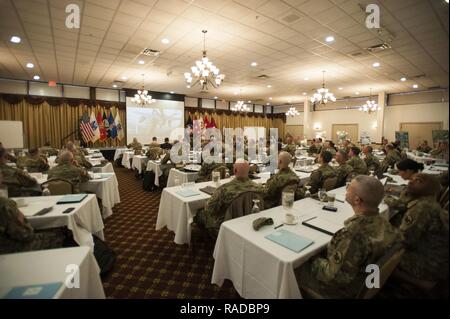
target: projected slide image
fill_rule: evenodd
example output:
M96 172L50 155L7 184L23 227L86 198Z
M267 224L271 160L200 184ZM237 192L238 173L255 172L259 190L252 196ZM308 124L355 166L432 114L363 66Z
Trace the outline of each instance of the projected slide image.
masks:
M168 137L172 140L174 139L173 134L174 131L179 132L184 126L184 102L158 100L154 103L144 107L136 106L127 97L127 142L130 143L135 136L141 143L146 144L151 142L152 137L156 136L161 144L164 138Z

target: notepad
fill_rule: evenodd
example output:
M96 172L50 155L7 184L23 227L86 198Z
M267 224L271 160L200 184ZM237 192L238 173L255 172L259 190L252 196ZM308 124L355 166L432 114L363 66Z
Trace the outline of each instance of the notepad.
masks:
M271 234L264 237L276 243L297 253L298 253L307 247L314 243L314 241L302 236L293 233L284 229L280 229Z
M319 217L316 217L302 222L302 224L306 226L314 229L329 235L332 236L342 228L342 226L332 223L326 220Z
M79 203L85 199L88 195L86 194L76 194L72 195L67 195L58 200L57 204L64 204L75 203Z
M51 283L46 284L25 286L15 287L10 290L3 298L6 299L50 299L54 297L62 285L62 282L57 282Z
M177 194L183 197L189 197L193 196L200 195L200 192L190 189L181 189L176 192Z

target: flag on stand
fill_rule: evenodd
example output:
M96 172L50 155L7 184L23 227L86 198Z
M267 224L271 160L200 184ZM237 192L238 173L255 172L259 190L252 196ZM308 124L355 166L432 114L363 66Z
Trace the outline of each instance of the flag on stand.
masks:
M91 138L91 142L95 143L96 141L100 139L100 131L97 120L96 119L94 111L92 109L90 117L90 124L92 128L94 135L92 139Z
M215 118L211 117L211 122L210 120L209 127L212 128L216 128L216 124L214 119Z
M80 129L83 140L86 143L90 142L91 140L94 136L94 130L93 132L89 119L90 121L87 111L85 111L82 116L81 118L80 125Z
M124 137L124 132L122 126L119 112L118 111L115 120L115 124L117 133L117 137L119 140L120 142Z
M106 113L107 112L103 111L102 119L105 131L105 135L106 135L105 139L110 138L110 129L108 119L106 115Z
M203 122L204 123L204 127L205 129L209 127L209 121L207 115L205 114Z
M110 134L111 138L115 139L117 136L117 131L116 126L114 120L114 118L111 111L110 111L108 119L109 124Z
M104 124L100 110L97 115L97 122L99 126L100 136L100 141L102 142L106 140L107 138L106 130L104 126Z

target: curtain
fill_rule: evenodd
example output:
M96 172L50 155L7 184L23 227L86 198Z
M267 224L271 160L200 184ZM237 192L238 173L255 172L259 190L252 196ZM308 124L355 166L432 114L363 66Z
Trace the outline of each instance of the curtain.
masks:
M41 147L46 142L50 142L51 146L61 148L65 142L69 140L80 139L79 130L79 122L82 115L85 110L90 114L93 109L96 116L99 110L102 115L104 110L108 116L109 109L115 118L119 111L123 130L126 131L126 113L125 109L119 109L118 106L110 106L106 107L98 105L92 106L88 106L82 102L75 106L71 106L66 102L56 105L49 100L37 101L30 103L29 99L19 99L14 101L10 101L0 98L0 120L23 121L24 137L24 148ZM126 142L125 137L122 141L114 140L109 138L103 142L89 143L89 147L123 146Z

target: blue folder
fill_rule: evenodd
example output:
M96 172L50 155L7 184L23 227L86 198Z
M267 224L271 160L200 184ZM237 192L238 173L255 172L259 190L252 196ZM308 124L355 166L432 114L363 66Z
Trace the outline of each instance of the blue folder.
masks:
M25 286L15 287L10 290L3 298L6 299L49 299L53 298L63 284L62 282L58 282L54 283L50 283L46 284Z
M176 191L177 194L182 196L183 197L189 197L198 195L202 194L200 192L190 189L183 189Z
M57 204L64 204L75 203L79 203L85 199L88 195L86 194L74 194L72 195L65 195L65 196L58 200Z
M298 253L309 246L314 243L314 241L286 230L281 229L276 231L264 237L276 243L297 253Z

